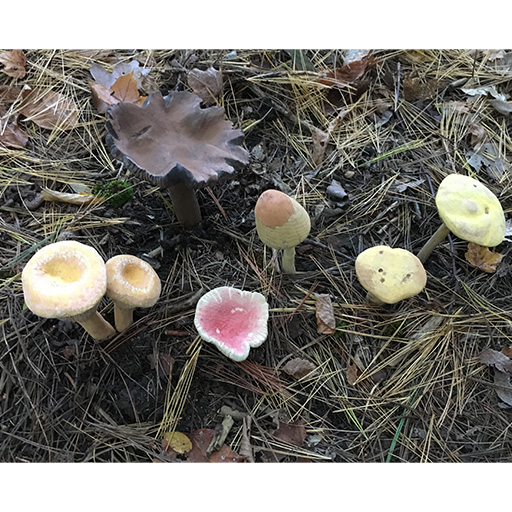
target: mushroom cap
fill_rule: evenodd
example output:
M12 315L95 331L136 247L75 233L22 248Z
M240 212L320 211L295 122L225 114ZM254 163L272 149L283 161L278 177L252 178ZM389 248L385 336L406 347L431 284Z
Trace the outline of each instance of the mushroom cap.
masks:
M233 124L224 118L224 108L216 106L201 108L201 97L187 91L177 91L165 97L159 92L151 94L142 107L126 102L121 102L109 107L107 126L109 133L106 140L113 155L144 178L157 185L165 188L183 183L191 188L202 186L222 176L233 172L235 166L243 166L249 162L249 153L240 145L243 138L243 132L233 128Z
M107 281L106 295L114 301L118 307L129 309L140 307L144 308L153 306L159 298L161 291L161 282L155 270L146 262L132 255L117 255L106 261Z
M440 184L435 200L440 217L451 232L461 239L484 246L493 247L501 243L506 233L505 216L499 200L485 185L470 177L457 174L449 174Z
M223 286L212 290L203 295L197 304L194 320L194 324L202 339L213 344L226 356L235 361L243 361L248 357L250 348L259 346L267 339L268 305L264 296L257 292L244 291L227 286Z
M358 255L355 264L356 274L362 286L374 297L384 303L392 304L413 296L421 292L425 286L427 278L425 270L419 259L413 254L405 249L393 248L383 245L370 247Z
M265 245L275 249L288 249L299 245L309 234L311 227L310 217L305 209L294 199L280 191L271 189L263 192L260 196L255 206L255 217L256 229L259 237Z
M94 248L76 241L61 241L46 246L37 251L27 263L22 272L22 286L27 307L36 315L46 318L73 318L96 309L106 290L107 283L106 270L104 260Z

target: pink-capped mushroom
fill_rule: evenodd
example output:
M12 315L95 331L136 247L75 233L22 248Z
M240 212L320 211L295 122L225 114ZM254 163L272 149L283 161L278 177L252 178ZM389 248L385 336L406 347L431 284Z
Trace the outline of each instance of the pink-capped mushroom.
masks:
M194 321L196 328L202 339L215 345L226 356L235 361L242 361L247 358L251 347L258 347L267 339L268 304L264 296L257 292L244 291L227 286L223 286L212 290L201 297L197 304Z

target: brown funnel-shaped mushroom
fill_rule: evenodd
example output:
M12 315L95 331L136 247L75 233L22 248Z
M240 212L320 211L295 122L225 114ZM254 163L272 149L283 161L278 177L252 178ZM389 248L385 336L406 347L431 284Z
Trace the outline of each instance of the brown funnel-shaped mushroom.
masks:
M109 107L107 126L108 130L107 143L113 155L127 166L152 183L169 190L178 221L185 227L192 227L200 222L201 215L194 188L203 186L233 172L235 168L249 163L249 153L241 145L244 132L233 128L232 123L224 118L224 109L216 106L201 109L201 97L186 91L180 91L164 97L159 92L151 94L142 107L129 103L119 103Z

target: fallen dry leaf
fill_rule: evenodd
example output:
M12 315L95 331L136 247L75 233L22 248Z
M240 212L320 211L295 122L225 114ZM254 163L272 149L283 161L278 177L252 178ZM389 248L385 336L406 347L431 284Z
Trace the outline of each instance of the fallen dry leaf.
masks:
M196 68L192 69L188 75L188 84L194 93L200 97L206 105L213 105L220 96L223 89L223 80L222 73L212 67L211 67L206 70L201 70Z
M339 112L334 119L331 120L326 131L320 130L319 128L313 127L311 135L312 137L312 160L314 165L317 166L322 163L327 146L333 132L341 123L345 116L348 114L349 110L344 109Z
M512 389L511 376L510 374L494 369L494 383L496 386L496 393L500 399L508 405L512 407Z
M482 351L478 357L478 361L488 366L492 366L500 371L508 373L512 375L512 360L502 351L497 351L489 348Z
M78 110L74 101L60 93L48 89L38 88L31 88L27 86L22 91L22 101L18 110L22 115L42 128L51 129L57 128L63 130L70 130L74 128L78 125Z
M508 346L503 348L502 348L501 352L505 355L510 358L512 358L512 346Z
M25 148L28 141L28 135L17 125L18 114L11 115L7 115L5 108L0 106L0 145L11 148Z
M330 296L329 294L315 294L316 304L317 332L323 334L332 334L336 332L336 322L333 308Z
M358 352L357 351L355 355L351 360L347 367L347 375L346 373L348 383L353 386L358 380L365 370L365 366Z
M0 63L4 65L4 68L0 71L2 71L9 76L16 78L22 78L26 75L26 71L25 67L26 63L26 58L22 50L12 50L10 51L6 51L0 54Z
M312 159L314 166L318 166L323 160L329 138L329 134L315 127L314 126L311 134L312 140Z
M151 70L147 68L140 68L138 62L133 61L130 63L120 63L114 66L112 73L109 72L96 63L91 66L90 72L95 81L90 82L91 92L94 105L100 113L106 113L109 106L122 102L134 103L140 106L144 103L146 97L141 96L139 90L143 77Z
M325 71L319 81L321 84L333 87L343 87L353 83L363 76L370 63L370 55L367 55L359 60L355 60L333 70L329 70Z
M93 194L85 193L69 193L56 191L43 187L41 190L41 196L42 200L52 202L63 202L78 205L86 205L95 202L99 203L103 202L103 199L98 197Z
M496 386L496 393L500 399L508 405L512 407L512 385L511 381L512 373L512 360L505 354L510 351L510 347L506 347L501 351L497 351L489 348L482 351L478 357L478 359L481 363L494 368L494 383Z
M301 358L295 358L290 360L283 366L282 370L287 374L291 376L296 379L300 379L308 375L316 369L316 365L309 361L305 359Z
M503 258L503 255L489 250L489 248L470 242L468 244L468 250L465 254L466 260L474 267L489 273L494 273Z
M137 81L134 77L133 72L130 72L129 74L119 77L117 81L113 84L111 88L112 94L115 99L119 101L134 103L140 102L141 98L137 85Z
M294 421L296 422L288 423L280 422L279 427L272 432L272 436L277 439L285 443L298 447L302 447L305 440L307 434L306 429L299 421Z
M22 90L20 87L16 87L3 85L0 88L0 105L6 105L11 104L21 97Z

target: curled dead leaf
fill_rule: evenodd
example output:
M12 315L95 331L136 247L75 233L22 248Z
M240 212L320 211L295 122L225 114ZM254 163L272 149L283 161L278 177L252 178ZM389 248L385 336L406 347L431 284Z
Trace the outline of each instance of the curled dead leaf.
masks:
M9 76L16 78L23 78L26 74L26 58L24 53L22 50L18 50L14 50L6 51L0 54L0 63L4 65L4 68L0 71L2 71Z
M353 83L362 77L371 63L371 55L369 54L358 60L354 60L344 65L333 70L329 70L324 72L321 79L318 80L322 84L333 87L344 87Z
M323 334L332 334L336 332L336 322L331 299L329 294L315 294L316 304L317 332Z
M70 130L74 128L78 125L78 109L73 100L62 94L49 89L39 88L31 88L26 85L21 94L23 99L18 110L22 115L42 128L51 129L57 128L63 130Z
M470 242L468 244L468 250L465 254L466 260L474 267L489 273L494 273L503 258L503 255L489 250L489 248Z
M510 347L506 347L501 351L497 351L489 348L482 351L478 357L478 361L486 365L494 368L494 381L496 393L501 400L508 405L512 407L512 385L511 381L512 373L512 359L506 354L510 352Z
M19 127L17 122L18 118L18 114L8 115L5 108L0 106L0 145L12 148L25 148L28 141L28 135Z
M144 76L148 74L150 70L149 68L140 68L138 61L133 61L129 63L119 63L114 66L111 73L106 70L98 64L94 63L89 70L94 81L90 82L91 92L94 105L100 113L106 113L109 106L122 102L134 103L140 106L144 103L146 97L141 96L139 90Z
M41 196L42 200L52 202L63 202L78 205L86 205L95 202L99 203L103 202L103 199L98 197L93 194L85 193L69 193L56 191L43 187L41 190Z
M191 70L188 76L188 85L191 87L192 91L202 99L205 105L211 105L215 103L217 98L219 98L223 89L223 80L222 73L212 67L211 67L206 70L202 70L195 68Z

